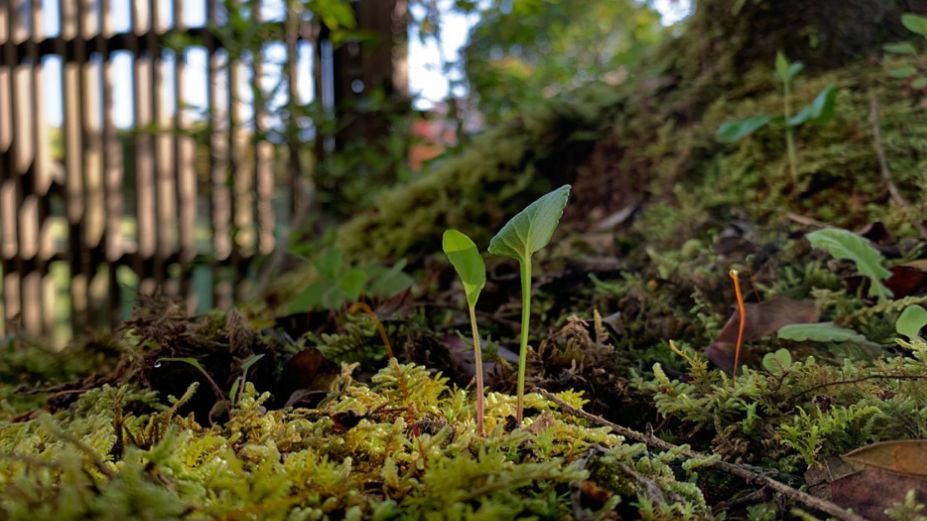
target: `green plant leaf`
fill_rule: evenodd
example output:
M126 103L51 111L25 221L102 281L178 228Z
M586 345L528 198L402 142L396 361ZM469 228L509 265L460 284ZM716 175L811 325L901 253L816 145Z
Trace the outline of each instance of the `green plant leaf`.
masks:
M357 268L352 268L339 275L337 283L337 287L349 301L356 301L360 296L363 291L368 279L368 275L364 270Z
M337 280L342 262L342 258L340 250L333 248L328 248L322 252L318 258L314 260L313 264L319 272L320 276L331 281Z
M782 339L796 341L833 342L853 342L863 344L871 344L871 342L864 336L853 330L835 325L833 322L819 322L821 323L803 324L791 324L784 326L778 330L777 336Z
M716 139L720 142L725 143L733 143L737 142L770 123L773 118L766 115L759 115L737 120L724 122L718 128L715 134Z
M917 52L915 46L908 42L900 42L898 43L892 43L883 45L883 50L890 53L896 54L909 55L913 55Z
M927 309L919 305L912 305L904 309L896 321L895 327L897 332L905 336L910 340L914 340L920 337L920 332L927 324Z
M391 267L373 266L366 269L370 282L367 294L374 297L387 298L397 294L407 289L413 285L414 281L410 276L403 271L406 265L406 259L400 259Z
M914 66L908 65L893 69L888 73L892 78L903 79L909 78L917 74L917 70Z
M790 63L782 51L778 51L777 54L775 63L776 73L780 81L784 83L788 83L803 70L804 66L802 62L798 62Z
M880 299L893 297L892 293L881 281L891 276L891 272L882 266L883 257L872 245L868 240L858 235L846 230L834 228L827 228L808 233L806 237L814 248L823 249L835 258L850 260L854 262L859 272L870 279L869 295Z
M922 36L927 37L927 17L918 15L911 13L902 14L902 24L909 30Z
M262 353L263 354L256 354L249 357L244 361L242 363L240 368L243 372L248 370L252 366L263 358L266 355Z
M792 363L792 358L790 353L787 349L783 348L771 353L767 353L762 360L763 367L769 372L773 374L779 374L790 367Z
M165 357L157 360L156 365L165 362L178 362L185 363L199 370L200 372L208 374L203 366L199 362L197 359L190 357Z
M538 199L508 221L503 227L491 240L488 250L491 254L510 257L523 261L548 244L558 224L561 217L570 193L571 185L565 185Z
M442 244L443 250L454 267L463 284L470 307L474 307L486 281L485 264L475 243L466 235L454 229L448 229L443 233Z
M823 124L833 119L836 96L836 87L832 84L829 85L818 94L811 104L807 105L797 114L791 117L787 121L787 126L794 127L806 123Z
M911 87L915 89L923 89L927 88L927 77L921 76L911 82Z

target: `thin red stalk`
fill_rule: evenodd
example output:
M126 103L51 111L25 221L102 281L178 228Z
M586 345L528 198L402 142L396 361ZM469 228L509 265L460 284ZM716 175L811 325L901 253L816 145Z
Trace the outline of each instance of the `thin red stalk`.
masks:
M735 358L732 373L732 382L736 383L736 376L739 365L742 344L745 325L745 309L737 271L732 269L729 274L733 281L739 314L739 320L738 335L735 350Z

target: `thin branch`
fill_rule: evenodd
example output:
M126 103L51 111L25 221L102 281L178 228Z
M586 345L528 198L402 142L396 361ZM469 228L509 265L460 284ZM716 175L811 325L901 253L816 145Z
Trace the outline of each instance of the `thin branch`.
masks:
M748 483L768 488L808 507L827 514L843 521L867 521L864 517L849 511L829 501L812 496L762 474L750 470L744 466L721 461L716 461L707 465L712 468L735 476L742 479ZM544 389L536 388L532 390L553 402L572 415L609 428L614 432L624 437L647 445L662 451L668 451L672 450L690 459L707 459L708 455L669 443L651 434L645 434L609 421L601 417L574 407Z
M882 143L880 117L880 105L879 98L873 94L871 97L870 110L870 118L872 126L873 140L873 145L878 158L881 176L886 185L892 199L898 206L902 208L907 215L918 215L913 210L910 203L900 191L894 182ZM915 217L913 224L923 238L927 239L927 228Z
M874 379L885 380L927 380L927 376L919 375L898 375L876 374L872 374L853 379L836 381L815 385L796 394L793 398L798 398L814 391L833 386L842 385L851 385Z

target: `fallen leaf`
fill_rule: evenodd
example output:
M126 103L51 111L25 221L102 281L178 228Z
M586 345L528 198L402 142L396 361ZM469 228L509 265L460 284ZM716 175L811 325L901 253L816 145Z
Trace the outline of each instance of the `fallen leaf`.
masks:
M796 300L784 297L777 297L767 301L756 303L748 303L744 304L745 312L744 344L775 334L784 325L818 322L819 314L813 301L801 300ZM706 348L705 354L716 366L728 372L732 371L739 323L739 313L735 311L722 329L715 341Z
M927 478L927 440L901 440L875 443L871 445L854 450L842 456L843 460L853 465L886 470L897 473Z
M921 260L895 266L890 268L891 276L884 281L885 286L891 290L896 298L901 298L912 295L924 293L927 289L927 260Z

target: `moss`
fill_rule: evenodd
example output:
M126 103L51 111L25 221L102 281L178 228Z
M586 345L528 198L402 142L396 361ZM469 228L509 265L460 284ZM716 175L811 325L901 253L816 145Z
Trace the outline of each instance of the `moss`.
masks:
M487 398L487 437L476 436L471 403L462 390L448 387L445 379L418 366L403 365L422 435L415 439L397 407L400 395L392 370L381 371L370 386L354 381L348 368L333 386L331 395L316 409L266 410L267 393L259 395L250 383L226 424L205 428L188 417L176 416L179 402L169 409L157 403L153 393L128 386L104 387L86 393L68 409L16 423L0 422L0 510L6 519L320 519L349 517L430 519L439 512L442 519L507 519L519 516L559 519L585 509L593 518L621 502L646 505L666 515L683 507L690 518L709 514L697 488L678 479L669 465L673 455L649 454L601 428L591 428L561 413L537 395L528 395L527 406L538 413L520 430L506 433L506 418L514 414L515 398L491 392ZM600 480L609 498L605 504L584 508L570 492L589 479ZM685 506L654 502L639 476L646 476L670 497L685 502ZM583 403L574 392L560 395L574 405ZM132 440L120 454L113 451L119 439ZM622 467L635 469L632 477Z

